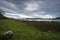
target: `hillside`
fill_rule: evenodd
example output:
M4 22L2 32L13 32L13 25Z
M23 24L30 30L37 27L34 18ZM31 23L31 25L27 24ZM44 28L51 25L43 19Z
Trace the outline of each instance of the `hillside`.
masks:
M17 21L10 19L6 19L4 20L0 20L0 35L4 33L3 32L7 31L8 30L12 30L14 33L13 37L14 36L11 40L60 40L60 33L52 33L46 32L42 32L32 27L28 26L29 25L21 21Z
M60 20L60 17L56 17L55 19Z

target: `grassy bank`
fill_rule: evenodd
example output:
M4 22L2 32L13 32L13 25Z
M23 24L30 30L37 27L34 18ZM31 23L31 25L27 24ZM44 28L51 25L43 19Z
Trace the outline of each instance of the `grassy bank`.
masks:
M32 26L30 26L26 23L21 21L17 21L10 19L6 19L4 20L0 20L0 35L4 33L4 32L8 30L12 30L14 33L13 37L14 36L12 39L13 40L60 40L60 33L54 33L42 32L41 31L36 29Z

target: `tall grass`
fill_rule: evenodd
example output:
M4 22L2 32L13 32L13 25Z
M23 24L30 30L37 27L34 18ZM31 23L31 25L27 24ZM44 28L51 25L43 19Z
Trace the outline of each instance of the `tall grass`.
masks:
M16 21L11 19L8 19L4 20L0 20L0 36L2 32L3 35L4 32L8 30L12 30L14 33L13 37L14 36L12 39L13 40L60 40L60 33L55 33L43 32L36 29L32 26L30 26L26 23L21 21ZM34 26L34 23L33 24Z
M35 28L40 29L38 30L47 32L50 30L53 32L60 32L60 22L47 21L26 21L25 24L26 22L29 26L33 26Z

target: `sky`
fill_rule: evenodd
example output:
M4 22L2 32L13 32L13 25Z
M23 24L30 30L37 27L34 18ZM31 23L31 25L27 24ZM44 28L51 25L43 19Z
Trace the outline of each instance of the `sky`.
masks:
M0 0L0 10L1 8L4 12L5 10L5 16L7 17L20 19L18 18L48 18L59 17L60 15L60 0Z

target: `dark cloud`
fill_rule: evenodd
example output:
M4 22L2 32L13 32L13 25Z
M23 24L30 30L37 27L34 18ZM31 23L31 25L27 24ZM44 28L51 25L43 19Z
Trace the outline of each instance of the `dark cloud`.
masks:
M42 16L46 15L55 16L53 17L60 16L60 0L0 0L0 8L2 9L7 13L12 13L19 14L23 14L27 16L35 17L39 17L39 14L41 16L42 14Z

